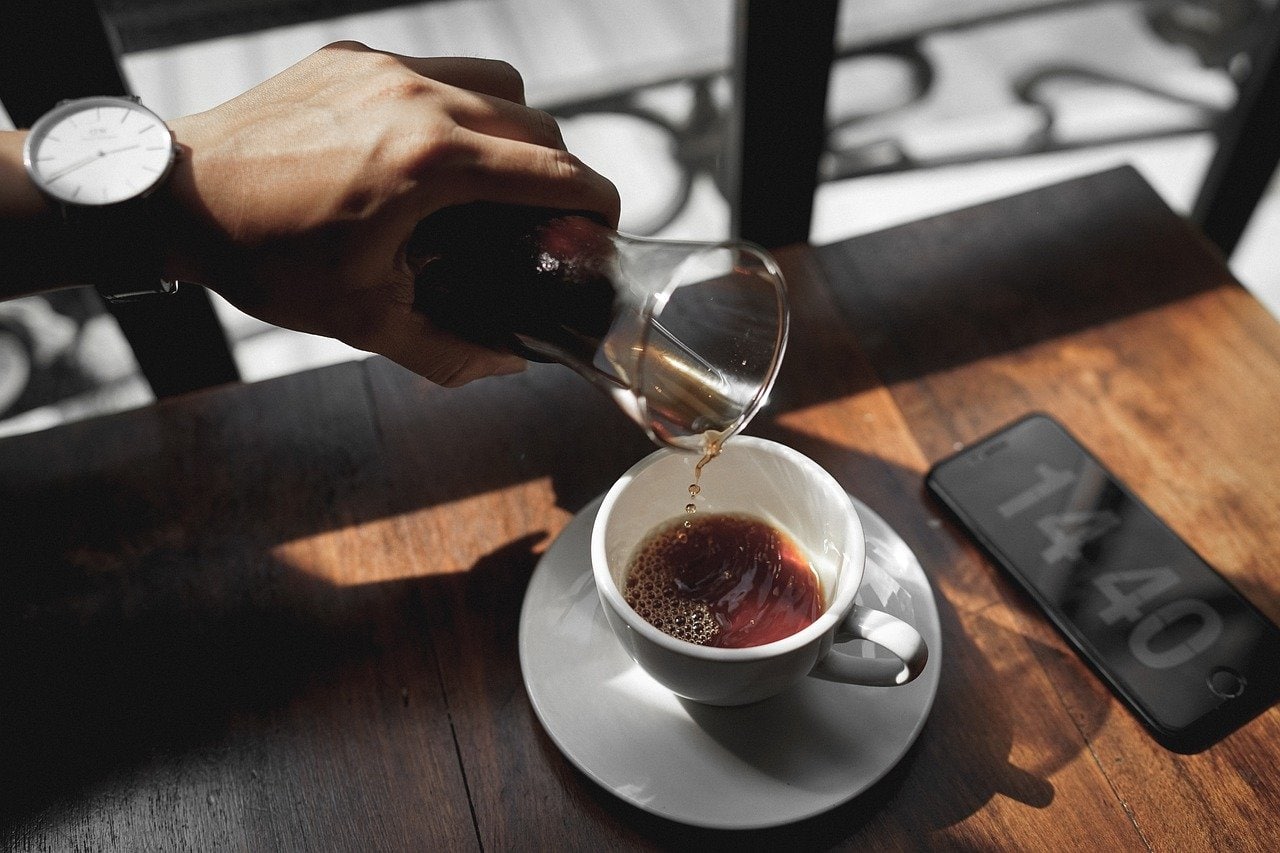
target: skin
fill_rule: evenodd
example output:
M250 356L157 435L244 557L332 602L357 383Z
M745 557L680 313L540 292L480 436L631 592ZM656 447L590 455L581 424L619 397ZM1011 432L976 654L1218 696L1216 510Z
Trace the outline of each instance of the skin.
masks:
M413 58L376 51L352 41L329 45L244 94L209 111L168 122L183 152L159 202L166 206L163 254L166 277L208 286L251 315L280 326L335 337L360 349L379 353L440 384L454 386L482 376L522 369L523 360L473 345L435 328L427 316L413 310L413 273L405 258L405 246L417 223L441 208L477 200L589 211L616 226L620 205L615 187L567 151L553 118L524 104L523 82L514 68L502 62L460 58ZM0 295L11 296L86 282L85 272L76 268L58 212L36 189L20 166L23 131L0 134Z

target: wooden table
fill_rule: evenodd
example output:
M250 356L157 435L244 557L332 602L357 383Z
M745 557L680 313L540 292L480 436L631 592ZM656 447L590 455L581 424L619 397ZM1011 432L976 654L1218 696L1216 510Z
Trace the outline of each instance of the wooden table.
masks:
M780 253L795 296L794 338L770 411L750 429L809 453L891 523L918 554L938 594L945 650L936 704L919 740L887 778L843 807L803 823L744 837L689 830L626 805L573 769L542 730L525 695L515 648L522 593L540 555L569 519L650 447L606 400L554 365L453 390L437 389L378 359L212 392L0 442L3 578L0 596L0 773L1 845L21 849L620 849L734 841L849 848L1263 850L1280 840L1280 712L1273 709L1206 753L1181 757L1157 747L1019 592L924 497L921 477L931 461L1032 408L1054 413L1274 620L1280 608L1280 327L1230 276L1204 242L1130 169L1121 169L822 248L794 247Z

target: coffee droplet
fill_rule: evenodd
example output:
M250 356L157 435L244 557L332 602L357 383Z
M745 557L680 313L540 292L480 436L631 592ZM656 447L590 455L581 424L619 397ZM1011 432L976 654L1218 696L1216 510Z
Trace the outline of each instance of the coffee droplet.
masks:
M710 430L703 434L703 445L704 451L703 455L694 467L694 482L689 485L688 490L690 501L685 507L685 512L691 514L696 513L697 508L693 501L702 491L699 481L704 467L721 452L722 443L724 439L723 433L714 430Z
M700 477L702 470L709 462L720 454L726 437L723 433L714 430L710 430L703 434L703 446L704 454L700 460L695 466L695 481Z
M700 492L701 490L700 486L695 483L689 485L688 492L690 500L685 506L685 512L691 514L695 513L697 509L696 505L693 501Z

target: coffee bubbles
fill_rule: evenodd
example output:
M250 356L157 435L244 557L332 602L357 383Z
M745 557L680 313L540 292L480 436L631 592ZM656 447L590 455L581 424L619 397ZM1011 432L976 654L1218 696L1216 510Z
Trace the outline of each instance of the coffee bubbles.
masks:
M637 549L626 572L623 593L625 601L649 623L675 638L705 646L736 648L760 645L782 639L812 624L825 609L821 585L804 552L788 534L762 520L745 514L704 513L671 520L655 529Z

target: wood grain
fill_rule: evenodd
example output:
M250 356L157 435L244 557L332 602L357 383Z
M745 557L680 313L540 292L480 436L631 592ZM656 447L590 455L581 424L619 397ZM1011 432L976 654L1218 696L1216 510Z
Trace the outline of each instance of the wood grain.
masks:
M1229 275L1198 234L1165 206L1131 169L1123 169L826 248L820 254L829 279L846 283L836 288L838 303L931 462L1029 410L1045 410L1061 420L1183 536L1275 620L1280 614L1280 582L1274 573L1280 524L1280 488L1271 473L1280 470L1280 327ZM1206 755L1178 756L1157 748L1024 598L993 573L1010 604L1002 620L1024 634L1087 744L1090 755L1132 815L1143 842L1157 849L1221 849L1280 834L1276 785L1240 781L1259 779L1256 756L1277 740L1280 711L1273 709ZM1245 819L1223 821L1221 793ZM981 563L956 533L957 548Z
M5 845L16 848L145 849L156 846L201 849L280 849L323 837L329 849L397 849L426 836L460 848L477 845L431 642L413 608L424 593L419 582L364 583L366 575L398 575L399 547L390 547L378 525L387 512L386 482L359 366L349 365L252 386L222 390L0 443L0 509L11 522L3 537L5 595L0 606L0 668L6 688L0 700Z
M1127 168L817 249L797 245L780 253L794 304L792 344L769 408L749 429L810 454L895 527L919 557L938 595L943 639L940 693L919 741L879 784L844 806L802 823L753 834L693 831L624 804L573 768L541 730L524 691L516 643L523 592L539 557L573 515L651 448L641 432L583 380L551 364L445 391L378 359L184 397L128 413L0 441L0 679L0 846L13 849L448 850L747 848L1034 850L1269 850L1280 835L1280 711L1272 709L1209 751L1185 757L1159 748L1031 605L926 499L921 480L931 462L1032 408L1055 414L1266 613L1279 619L1280 327L1231 277L1200 237Z

